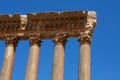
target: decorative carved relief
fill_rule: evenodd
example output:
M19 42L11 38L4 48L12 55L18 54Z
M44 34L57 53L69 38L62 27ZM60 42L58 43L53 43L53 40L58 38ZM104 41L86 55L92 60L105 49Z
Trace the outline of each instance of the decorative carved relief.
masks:
M58 33L55 35L55 39L54 37L53 41L55 44L60 43L62 43L64 46L65 44L67 41L66 37L67 39L67 34L65 33Z
M77 27L84 27L86 23L85 24L86 16L86 12L78 11L74 11L70 12L63 12L59 13L53 12L44 13L30 14L26 15L28 16L28 23L27 30L34 30L38 29L39 28L34 29L32 28L34 27L38 27L40 28L39 29L43 28L47 29L45 28L70 28L74 26L74 28Z
M20 15L21 14L15 14L13 15L0 15L0 30L18 30L21 24Z
M92 28L88 28L88 29L83 30L85 31L80 32L79 36L78 39L79 37L78 42L79 40L81 44L87 43L90 44L92 39L92 35L93 29Z
M30 43L31 46L35 44L38 44L36 45L40 46L42 41L41 42L40 34L36 33L32 33L34 34L30 34L30 39L29 37Z
M6 45L9 44L14 44L14 46L17 46L18 40L18 36L15 34L5 34L5 41Z
M2 34L17 33L19 38L19 39L24 40L28 40L30 36L29 33L37 33L41 34L42 39L52 39L55 34L59 32L63 32L68 33L67 38L73 37L77 37L77 36L81 31L84 32L86 28L94 28L96 24L96 13L93 11L70 11L66 12L52 12L38 13L34 14L30 13L26 15L21 15L17 14L10 16L12 15L0 15L0 40L2 40L4 39L4 35Z

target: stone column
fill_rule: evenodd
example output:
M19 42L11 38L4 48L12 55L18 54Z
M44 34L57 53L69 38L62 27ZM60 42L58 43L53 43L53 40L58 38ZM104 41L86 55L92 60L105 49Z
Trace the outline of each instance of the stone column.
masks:
M41 42L40 35L38 34L33 34L31 35L30 36L30 48L28 60L27 67L26 71L25 80L37 80L38 66L39 56L40 52L40 48Z
M16 35L12 34L9 34L5 36L5 44L6 42L5 53L4 58L2 66L1 75L1 79L0 80L11 80L12 78L12 71L14 62L15 48L17 44L18 39Z
M78 80L90 80L90 46L92 33L91 32L93 31L84 31L86 32L81 32L79 36L79 42L81 43L80 48L80 54L79 67Z
M54 47L55 51L54 49L54 55L52 69L52 73L51 80L63 80L64 72L64 47L67 40L66 39L66 34L60 33L61 34L57 34L54 39Z

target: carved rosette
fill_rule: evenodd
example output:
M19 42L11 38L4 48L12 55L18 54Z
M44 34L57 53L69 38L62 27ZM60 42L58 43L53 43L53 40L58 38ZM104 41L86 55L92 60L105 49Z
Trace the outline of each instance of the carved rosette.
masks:
M82 44L86 43L90 44L92 39L92 35L93 29L91 27L90 29L80 32L78 39L78 41Z
M61 43L64 45L65 45L67 41L66 36L67 38L67 34L65 33L57 33L54 39L53 38L53 42L56 44Z
M18 40L18 36L15 34L6 34L5 37L5 41L6 45L13 44L15 46L17 46Z
M42 41L41 42L40 34L34 33L36 34L31 34L29 40L30 40L30 44L31 46L35 44L38 44L36 45L40 46Z

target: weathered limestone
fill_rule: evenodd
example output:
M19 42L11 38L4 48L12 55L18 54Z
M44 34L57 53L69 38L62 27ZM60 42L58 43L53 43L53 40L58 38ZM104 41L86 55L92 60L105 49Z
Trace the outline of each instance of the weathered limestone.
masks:
M38 13L32 14L34 13L29 13L26 15L15 14L11 15L6 14L4 15L0 15L0 40L4 40L5 38L6 44L5 54L4 58L2 68L0 72L1 76L0 80L11 80L12 70L14 59L14 55L15 49L17 42L18 38L20 40L30 40L30 50L29 54L27 67L26 71L25 80L37 80L38 64L38 62L40 51L41 40L46 39L52 39L54 38L55 48L53 60L52 73L51 80L63 80L64 72L64 51L66 40L66 38L73 38L78 37L81 45L80 46L80 52L79 69L79 73L78 80L90 80L90 45L93 31L96 25L96 12L92 11L66 11L64 12L52 12Z
M52 69L52 73L51 80L63 80L64 72L64 47L67 40L66 39L66 34L62 33L63 34L59 33L61 34L58 33L54 39L55 48L53 49L55 49L54 54L53 62Z
M85 31L80 33L79 38L80 44L81 42L80 49L80 54L79 67L78 80L90 80L90 46L92 34L92 31L91 30L87 30Z
M79 32L83 31L84 29L85 28L90 26L91 25L85 26L90 23L92 23L93 24L90 24L95 27L96 21L96 13L93 11L67 11L63 12L55 12L35 13L29 13L26 15L15 14L13 15L0 15L0 40L3 40L4 38L4 34L15 33L17 34L20 40L28 40L29 38L29 34L38 32L37 33L41 34L41 39L53 39L55 34L57 34L59 32L64 32L68 33L67 38L76 37L78 37Z
M30 36L30 46L31 44L30 48L28 61L26 73L25 78L25 80L37 80L38 64L39 56L40 52L40 48L41 42L40 35L38 34L33 34L31 35Z
M8 34L10 35L6 35L5 39L6 43L5 53L3 63L2 65L1 76L0 80L11 80L12 78L12 72L14 61L15 48L17 44L17 36L13 34Z

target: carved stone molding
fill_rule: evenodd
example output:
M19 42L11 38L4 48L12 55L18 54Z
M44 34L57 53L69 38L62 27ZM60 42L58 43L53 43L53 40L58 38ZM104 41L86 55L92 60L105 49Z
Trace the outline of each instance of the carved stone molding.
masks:
M14 44L14 46L17 46L18 40L18 36L15 34L5 34L5 41L6 45L10 44Z
M35 14L31 13L27 14L27 19L28 19L27 23L27 27L26 30L37 30L51 28L73 28L71 27L77 28L84 27L86 18L86 15L87 11L72 11L70 12L53 12L41 13L37 13ZM37 26L36 28L34 27Z
M78 41L82 44L86 43L90 44L91 43L93 30L92 28L88 28L88 29L81 32L80 33L78 39Z
M20 25L21 25L20 14L16 14L12 15L4 14L5 15L0 15L0 30L10 30L14 31L19 29Z
M34 34L30 34L30 39L29 37L30 43L31 46L35 44L38 44L36 45L40 46L42 41L41 42L40 34L36 33L32 33Z
M86 28L95 28L96 24L96 12L94 11L82 11L78 10L76 11L71 11L55 12L43 12L33 13L29 13L26 15L22 15L18 14L8 15L4 14L0 15L0 40L4 40L4 37L6 37L2 34L7 34L12 33L12 32L17 34L20 40L28 40L31 32L33 33L37 33L41 35L41 39L53 39L54 35L56 35L56 33L62 31L68 34L66 38L77 37L78 34Z
M59 43L63 43L61 44L65 45L67 41L66 37L67 39L67 34L65 33L58 33L55 35L55 39L54 37L53 41L55 44Z

